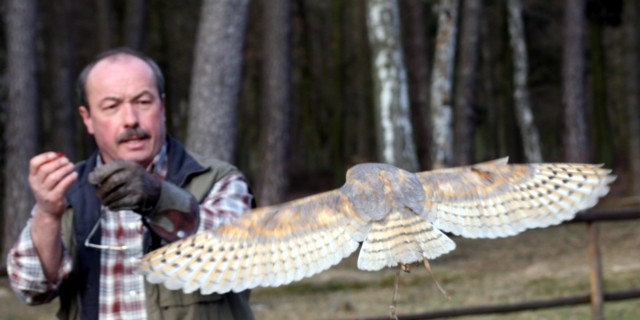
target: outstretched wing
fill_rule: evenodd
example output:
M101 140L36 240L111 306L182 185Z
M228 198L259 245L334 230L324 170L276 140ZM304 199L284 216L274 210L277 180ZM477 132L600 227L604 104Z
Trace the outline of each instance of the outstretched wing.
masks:
M230 291L238 292L259 286L279 286L316 274L332 266L355 251L367 232L369 223L352 211L350 201L338 191L334 190L275 206L255 209L229 224L212 231L203 232L153 251L142 258L139 271L152 283L163 283L170 289L182 289L187 293L200 289L204 295L213 292L222 293Z
M603 169L600 165L559 163L519 164L508 164L506 158L470 166L453 168L416 173L424 189L426 198L424 217L440 230L471 238L493 238L514 235L526 229L550 226L573 218L577 212L594 206L600 197L606 195L609 190L608 184L615 180L608 169Z

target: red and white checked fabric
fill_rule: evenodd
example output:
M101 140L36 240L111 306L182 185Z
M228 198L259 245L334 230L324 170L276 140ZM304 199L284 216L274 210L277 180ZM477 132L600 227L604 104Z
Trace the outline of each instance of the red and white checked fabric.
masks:
M145 229L140 216L132 211L111 211L103 207L101 222L101 244L112 246L128 246L127 251L101 250L100 305L99 315L101 319L146 319L144 284L143 277L134 273L138 261L143 254L143 241ZM29 221L8 256L8 271L12 288L23 300L30 304L41 304L49 301L56 296L58 287L62 281L73 269L73 261L65 247L63 262L57 280L53 285L47 282L31 237L31 221ZM215 184L200 206L200 222L199 231L213 229L238 217L250 209L252 197L246 180L242 174L230 174ZM167 168L165 147L157 156L148 170L163 178L166 176Z

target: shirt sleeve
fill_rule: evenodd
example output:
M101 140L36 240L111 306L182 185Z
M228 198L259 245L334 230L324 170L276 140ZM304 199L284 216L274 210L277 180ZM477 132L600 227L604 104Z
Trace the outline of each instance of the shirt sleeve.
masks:
M46 278L40 259L38 255L31 236L31 232L32 220L30 219L17 240L9 252L7 259L7 271L12 288L20 298L30 305L35 305L45 303L50 301L56 297L59 285L71 273L73 266L73 262L71 257L66 248L63 248L63 260L55 283L49 283Z
M205 230L214 229L235 219L246 213L250 210L253 197L250 190L246 178L241 174L235 173L227 176L216 183L214 185L200 206L200 224L198 232Z

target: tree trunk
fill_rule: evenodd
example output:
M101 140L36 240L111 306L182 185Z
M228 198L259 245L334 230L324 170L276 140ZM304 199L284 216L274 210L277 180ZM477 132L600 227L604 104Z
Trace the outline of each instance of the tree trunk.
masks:
M453 118L452 103L452 90L454 61L455 57L458 11L458 0L440 0L438 7L438 29L436 39L436 43L431 86L431 101L430 105L431 109L432 140L431 153L433 168L440 168L448 166L452 164L453 150L453 143L452 122Z
M146 6L146 0L127 0L126 2L125 23L124 30L125 45L136 50L143 50L144 42L146 14L147 9Z
M397 1L375 0L367 0L367 19L368 33L372 56L376 118L377 136L379 158L384 162L392 164L410 171L415 171L419 168L413 140L413 131L409 112L408 88L400 36L400 21Z
M412 124L415 132L416 149L420 168L425 169L431 167L429 149L431 142L429 120L429 83L430 77L429 63L430 59L428 37L428 29L426 21L428 13L425 2L420 0L407 0L399 2L400 6L401 18L404 22L403 42L406 54L408 82Z
M585 87L585 29L586 25L585 8L585 0L566 0L565 5L564 30L563 67L563 102L565 110L565 149L566 161L573 162L585 162L589 161L588 135L586 121L586 104L587 106Z
M5 257L9 249L30 217L30 212L34 202L28 182L28 160L35 155L38 149L37 100L38 94L36 72L36 26L37 0L6 0L7 49L8 91L9 100L6 118L7 122L5 131L6 151L6 162L4 170L4 219L3 256Z
M262 174L257 200L260 205L270 205L283 202L288 192L289 178L289 156L291 117L291 7L290 0L272 0L264 4L264 32L262 46L264 55L262 92L263 110L262 134L263 140L261 144Z
M535 125L529 96L528 83L528 59L523 20L522 17L522 5L521 0L509 0L508 4L509 30L513 57L514 67L513 74L515 111L523 142L524 152L528 162L542 162L542 156L537 128Z
M478 83L477 78L479 71L479 59L481 50L480 41L482 13L484 4L482 0L475 0L473 1L464 1L463 8L459 60L459 75L457 80L456 89L455 120L454 124L455 160L455 165L467 165L473 162L474 127L475 125L474 113Z
M247 16L248 0L203 0L195 53L195 60L192 73L189 116L188 120L187 143L188 148L208 157L215 157L228 162L235 162L236 126L237 108L241 82L242 52Z
M629 132L629 156L631 188L631 194L637 195L640 194L640 113L638 110L640 107L640 92L638 84L640 80L638 69L639 65L638 61L640 52L638 46L639 37L637 24L638 12L638 2L635 0L628 0L624 2L625 8L623 21L625 34L625 61L626 79L625 83L626 95L626 102Z

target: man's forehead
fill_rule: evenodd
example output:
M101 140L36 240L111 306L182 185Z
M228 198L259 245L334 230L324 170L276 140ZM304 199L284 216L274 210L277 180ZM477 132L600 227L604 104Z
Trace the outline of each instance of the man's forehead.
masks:
M149 65L143 60L137 57L125 54L117 54L119 55L110 56L103 59L97 62L89 73L87 77L87 83L93 78L93 75L102 73L106 71L109 71L115 68L120 69L135 70L136 68L140 68L145 70L148 76L153 77L153 71Z
M90 72L87 77L87 89L99 83L113 79L117 80L126 77L132 77L137 75L147 77L154 87L156 79L150 66L148 66L146 62L137 57L128 55L120 55L118 56L108 57L96 63Z

